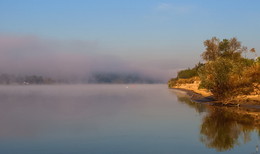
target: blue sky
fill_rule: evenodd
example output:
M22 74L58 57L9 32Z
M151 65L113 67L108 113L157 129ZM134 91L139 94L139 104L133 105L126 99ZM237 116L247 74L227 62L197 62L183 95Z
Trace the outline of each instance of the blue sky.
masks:
M155 0L70 0L0 0L0 35L7 36L33 36L41 39L58 40L75 40L95 42L98 44L100 50L94 50L100 54L117 56L123 60L140 65L157 67L157 69L162 69L169 72L194 65L200 58L200 53L203 52L203 41L214 36L221 38L226 38L237 37L245 45L249 47L253 47L260 51L260 33L259 29L260 25L260 0L254 0L182 0L163 1Z

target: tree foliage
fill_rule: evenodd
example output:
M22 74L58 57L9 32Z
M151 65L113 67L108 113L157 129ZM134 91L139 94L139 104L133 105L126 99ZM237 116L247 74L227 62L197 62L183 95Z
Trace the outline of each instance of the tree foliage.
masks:
M204 41L204 45L206 48L206 50L201 54L202 58L206 61L213 61L217 60L217 58L221 57L226 58L233 59L233 60L241 58L241 53L247 51L247 47L243 46L242 45L235 37L230 39L223 39L221 42L219 38L214 37L209 40Z
M255 94L259 94L260 90L260 57L257 57L255 48L250 49L249 52L255 54L256 58L254 59L249 59L242 56L242 52L248 52L247 47L243 46L241 42L236 39L238 38L225 39L221 40L216 37L212 37L211 39L204 41L205 51L201 55L202 59L205 60L205 64L200 63L190 70L190 68L183 70L179 71L177 77L171 79L168 83L169 87L172 87L181 84L193 83L199 80L201 81L199 87L208 89L213 95L217 99L225 102L231 100L239 95Z
M173 78L168 81L168 87L170 88L177 85L178 84L193 83L193 82L198 80L198 70L205 64L203 64L199 62L197 65L195 65L191 70L190 68L183 70L179 71L176 78Z
M246 75L246 71L245 66L239 62L228 59L223 58L219 58L216 60L208 63L200 70L201 86L211 91L212 93L215 97L216 98L220 100L228 100L232 99L237 96L243 94L248 94L254 90L253 81L254 77L249 75Z
M205 40L204 44L207 50L202 53L202 58L207 61L204 66L199 70L199 75L201 80L201 84L200 86L205 88L211 91L216 98L220 100L229 100L239 95L248 94L254 91L255 84L259 84L260 77L259 73L260 71L259 66L257 62L253 60L244 58L241 55L241 53L247 51L246 47L243 47L239 41L235 38L228 39L224 39L220 42L218 38L214 37L210 40Z
M179 71L177 77L179 79L186 79L196 76L198 76L198 72L199 68L203 66L203 64L199 62L196 66L195 64L195 67L191 69L190 68L183 70Z

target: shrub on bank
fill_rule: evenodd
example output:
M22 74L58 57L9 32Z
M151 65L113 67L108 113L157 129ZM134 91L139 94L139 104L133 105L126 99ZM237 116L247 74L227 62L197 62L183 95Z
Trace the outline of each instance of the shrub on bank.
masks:
M213 96L218 100L227 101L231 100L239 95L247 95L253 92L255 88L254 84L258 83L259 85L260 75L259 73L260 71L258 62L252 59L248 59L241 56L242 52L246 52L246 47L243 47L237 39L233 38L228 40L224 39L223 41L219 41L219 39L213 39L205 41L209 44L205 44L206 50L202 55L202 56L206 62L204 66L199 70L199 75L201 80L201 84L200 86L205 88L212 92ZM211 49L209 46L215 43L216 49L214 58L209 58L211 53ZM205 57L206 54L208 57Z
M204 88L210 91L216 99L224 101L229 101L238 96L239 95L246 95L250 94L254 92L259 94L260 90L260 57L253 59L249 59L242 56L242 53L248 51L246 47L242 46L240 42L235 38L219 40L218 38L214 37L213 38L204 42L206 49L201 55L206 64L199 63L195 67L191 69L187 69L179 71L177 77L169 80L168 85L170 87L176 86L180 84L188 84L193 83L196 81L201 81L199 88ZM256 55L256 51L253 47L250 51Z

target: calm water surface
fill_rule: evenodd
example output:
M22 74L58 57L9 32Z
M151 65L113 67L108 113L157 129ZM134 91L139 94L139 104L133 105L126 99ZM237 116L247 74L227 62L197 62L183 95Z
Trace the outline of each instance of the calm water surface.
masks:
M259 147L260 137L259 124L257 120L247 115L239 116L236 114L238 109L215 108L193 103L189 101L184 92L167 89L167 85L58 85L53 85L49 86L0 86L0 154L64 154L109 153L113 154L122 153L158 153L163 154L174 153L178 154L201 153L206 153L208 154L217 153L248 154L257 153L257 144ZM258 115L259 111L254 111L254 115Z

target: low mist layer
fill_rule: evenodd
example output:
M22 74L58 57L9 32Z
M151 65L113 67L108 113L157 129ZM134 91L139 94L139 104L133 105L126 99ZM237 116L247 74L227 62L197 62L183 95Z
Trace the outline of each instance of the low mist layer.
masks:
M120 82L125 82L130 80L134 82L155 82L162 81L162 74L157 73L160 71L150 68L144 68L141 66L137 67L133 67L134 60L132 63L124 61L115 55L109 55L105 54L105 49L96 41L65 40L56 40L44 39L33 36L0 36L0 75L2 74L20 78L25 78L29 76L43 76L43 78L51 78L58 81L75 82L98 82L101 78L94 78L98 75L106 79L99 81L103 82L114 75L117 79L109 79L109 83L111 81L120 79Z

